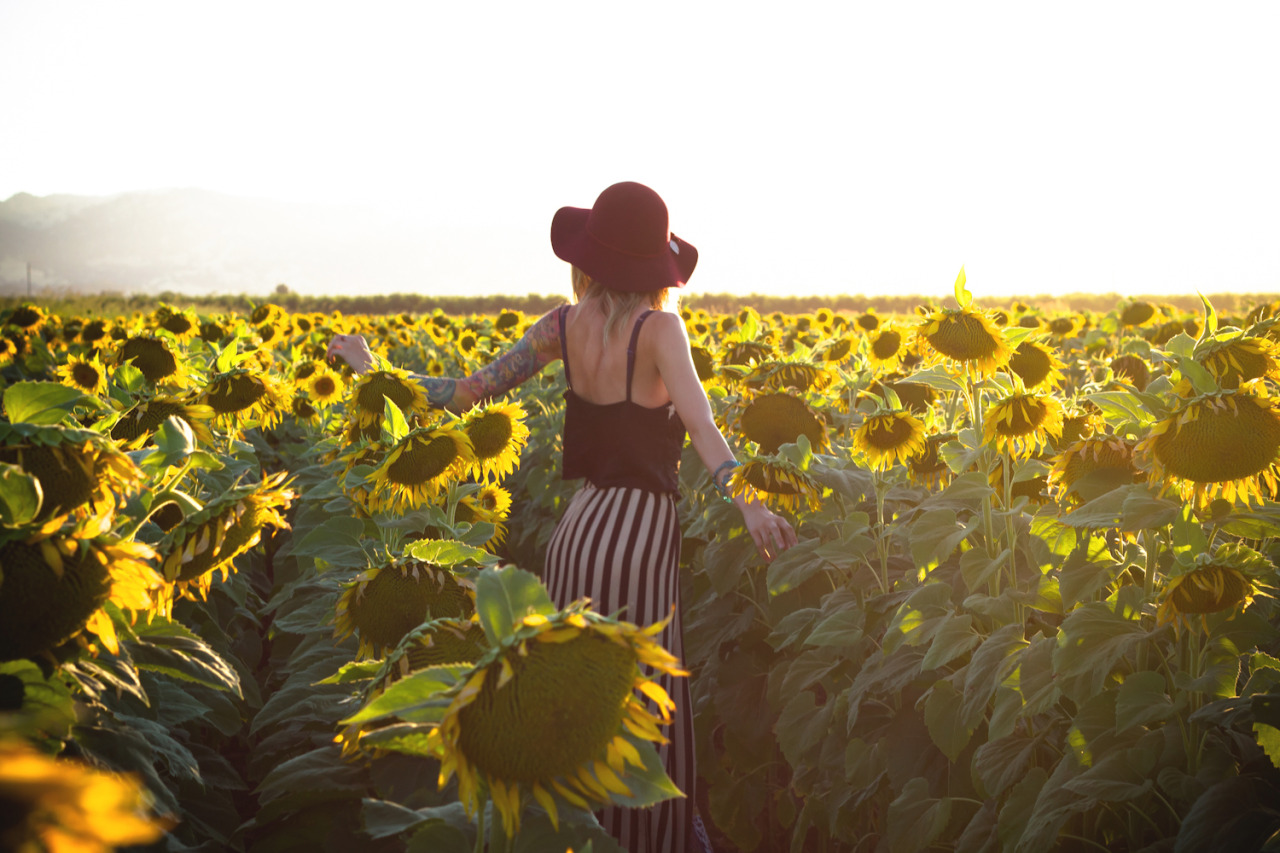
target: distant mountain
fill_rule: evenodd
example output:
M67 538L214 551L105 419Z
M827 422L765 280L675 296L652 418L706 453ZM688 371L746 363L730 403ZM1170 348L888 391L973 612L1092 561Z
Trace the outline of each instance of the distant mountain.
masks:
M0 293L25 293L28 262L35 291L77 291L266 293L282 283L301 293L322 294L412 292L444 293L539 292L557 288L532 282L512 287L521 277L513 255L477 251L478 247L533 241L532 235L499 233L501 229L427 228L380 210L337 205L289 203L231 196L197 189L173 189L100 197L65 195L35 196L21 192L0 203Z

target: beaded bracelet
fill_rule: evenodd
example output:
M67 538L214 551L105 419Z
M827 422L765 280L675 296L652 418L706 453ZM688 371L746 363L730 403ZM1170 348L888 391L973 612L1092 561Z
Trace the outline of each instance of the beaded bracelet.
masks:
M732 502L732 499L728 492L728 483L732 475L732 469L739 467L739 463L735 460L731 459L724 462L717 468L713 474L713 484L725 502ZM721 473L727 469L730 471L730 475L724 478L724 483L721 483L720 478Z

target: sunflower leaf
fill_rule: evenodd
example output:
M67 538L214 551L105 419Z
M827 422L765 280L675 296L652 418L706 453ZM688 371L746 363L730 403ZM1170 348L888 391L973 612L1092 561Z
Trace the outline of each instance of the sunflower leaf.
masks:
M3 392L3 409L11 423L56 424L65 419L75 406L85 401L87 397L77 389L57 382L41 381L23 381L12 385Z
M1190 381L1197 394L1213 394L1220 390L1218 383L1211 373L1202 365L1192 359L1185 357L1178 357L1179 369L1184 377Z
M384 396L384 414L382 423L383 441L388 445L395 445L409 433L409 427L402 411L389 397Z
M354 714L341 721L343 726L369 722L389 717L395 717L411 723L430 723L439 721L450 701L442 695L459 680L470 673L471 664L455 664L431 667L414 672L396 682Z
M43 500L43 492L39 480L18 466L0 462L0 525L15 526L29 523L38 513Z
M499 558L481 549L456 540L417 540L405 549L406 556L436 565L450 568L470 561L482 565L494 565ZM484 524L490 529L485 541L492 536L492 524ZM474 529L483 525L473 525Z
M1219 326L1219 320L1215 309L1209 299L1202 293L1197 293L1200 297L1205 310L1203 328L1198 342L1202 342L1216 334Z
M670 798L684 796L667 774L652 742L637 737L625 729L620 735L629 741L639 755L644 765L641 769L628 765L626 776L622 776L622 782L632 791L630 796L614 793L610 794L613 803L633 808L644 808Z
M954 295L959 308L963 310L967 308L971 303L973 298L971 293L966 286L967 281L964 268L962 265L954 286Z
M498 646L502 638L508 635L521 620L530 615L550 615L556 610L540 580L530 572L511 566L486 569L479 573L476 582L476 611L491 648Z

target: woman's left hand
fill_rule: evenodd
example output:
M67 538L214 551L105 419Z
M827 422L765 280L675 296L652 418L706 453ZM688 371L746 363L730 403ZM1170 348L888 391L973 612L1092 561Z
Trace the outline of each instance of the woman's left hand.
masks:
M329 343L326 354L327 359L340 359L346 363L358 374L363 374L371 368L373 361L373 356L364 337L360 335L349 335L335 334Z
M757 500L748 502L742 507L743 517L761 558L767 562L771 561L780 553L798 543L797 535L788 521L770 510L762 503Z

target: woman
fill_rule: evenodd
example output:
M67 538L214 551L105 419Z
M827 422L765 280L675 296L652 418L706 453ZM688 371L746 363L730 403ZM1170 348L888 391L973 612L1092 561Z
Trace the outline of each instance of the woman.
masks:
M557 256L571 264L575 303L546 313L508 352L465 380L419 377L432 404L458 411L510 390L559 358L565 362L566 402L562 463L565 479L586 478L555 529L548 547L542 579L558 607L587 596L600 613L624 611L623 618L644 626L675 615L657 640L683 660L678 568L681 536L676 509L679 463L686 431L721 495L728 499L727 483L737 462L714 421L707 396L695 372L684 322L667 308L670 288L684 286L698 261L695 247L669 232L667 206L652 189L626 181L604 189L591 209L564 207L553 218L550 241ZM692 714L687 679L660 679L679 709L667 734L672 741L658 749L670 776L686 796L649 810L607 809L600 820L627 850L669 852L709 849L696 812ZM797 543L793 527L759 501L741 495L733 498L763 560ZM361 372L369 370L373 360L363 337L336 335L328 351Z

